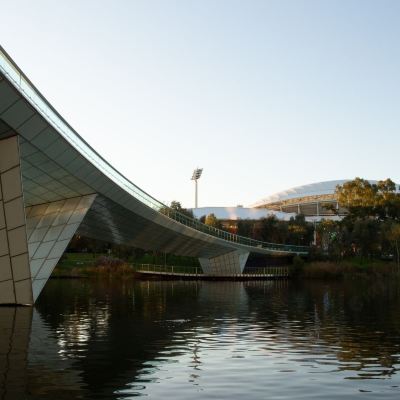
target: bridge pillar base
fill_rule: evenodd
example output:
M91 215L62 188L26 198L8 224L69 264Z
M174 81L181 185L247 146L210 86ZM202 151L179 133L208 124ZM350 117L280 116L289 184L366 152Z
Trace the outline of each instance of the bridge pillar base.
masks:
M237 250L230 252L223 255L211 258L199 258L200 264L204 273L208 275L223 276L228 276L234 274L240 274L243 272L249 253Z
M31 280L31 274L29 266L29 258L26 234L26 222L24 206L18 137L15 136L0 140L0 304L33 304L33 298Z
M96 194L87 195L26 207L24 201L18 136L14 136L0 140L0 304L32 305L38 297L50 275L95 199Z
M28 207L25 210L27 222L27 234L33 298L34 303L35 302L56 265L63 254L86 214L95 199L96 195L86 195Z

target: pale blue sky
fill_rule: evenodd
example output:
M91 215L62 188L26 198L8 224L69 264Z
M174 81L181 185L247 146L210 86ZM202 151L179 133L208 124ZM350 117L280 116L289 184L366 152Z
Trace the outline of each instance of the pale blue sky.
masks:
M372 179L391 178L399 182L400 117L400 1L299 1L256 1L212 0L152 1L15 0L1 3L0 42L38 88L77 131L110 162L135 183L161 201L180 200L184 206L193 206L194 188L190 178L196 165L205 169L199 185L201 206L248 205L273 192L311 182L359 176Z

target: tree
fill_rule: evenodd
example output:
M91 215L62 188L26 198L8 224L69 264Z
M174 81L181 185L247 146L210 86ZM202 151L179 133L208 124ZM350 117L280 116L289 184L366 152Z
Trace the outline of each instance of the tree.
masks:
M370 215L374 215L373 211L377 201L376 194L377 190L376 185L371 185L369 181L358 177L351 181L345 182L342 186L338 185L336 188L337 199L341 207L345 207L348 211L350 218L362 218Z
M348 211L347 219L352 219L372 217L382 220L389 218L400 220L400 194L396 192L396 184L390 179L382 180L377 182L376 184L372 184L367 180L359 178L347 182L342 185L338 185L336 189L336 193L338 201L341 207L345 207Z
M205 220L205 224L212 227L220 229L222 228L221 222L219 221L215 215L215 214L212 213L208 215L207 216Z
M343 244L344 246L343 235L343 228L338 221L328 220L324 219L318 223L316 227L317 233L317 242L320 247L325 254L332 258L338 259L342 257L344 253Z
M379 255L381 252L383 235L381 235L381 224L377 219L367 218L365 219L359 219L354 222L353 228L351 234L352 243L356 254L361 256L370 258Z
M399 247L400 233L400 199L400 195L396 190L396 184L390 179L381 180L376 183L371 183L365 179L355 178L354 180L346 182L341 186L337 186L336 191L338 201L341 207L347 208L348 214L338 225L340 242L343 248L343 254L356 255L370 257L381 257L389 253L394 250L397 258L397 262L400 263Z
M248 237L253 237L254 233L254 229L255 221L247 219L239 219L237 222L237 234L241 236Z
M289 231L288 240L289 243L295 243L299 245L308 245L311 243L313 236L313 232L314 230L313 225L305 220L305 216L301 214L297 214L294 218L292 217L289 222L288 227L288 233Z
M395 250L396 256L397 267L400 268L400 224L398 223L392 223L390 227L387 232L387 237L390 242Z
M182 207L180 202L176 201L172 201L170 205L170 208L179 212L182 214L187 216L191 218L194 218L193 211Z
M165 206L164 206L158 211L161 213L169 216L171 212L177 212L190 218L194 218L193 211L182 207L180 202L175 200L171 202L169 207Z
M268 242L284 243L287 236L286 231L283 236L280 235L281 231L279 224L281 222L273 215L263 218L256 222L253 232L253 238L257 240Z

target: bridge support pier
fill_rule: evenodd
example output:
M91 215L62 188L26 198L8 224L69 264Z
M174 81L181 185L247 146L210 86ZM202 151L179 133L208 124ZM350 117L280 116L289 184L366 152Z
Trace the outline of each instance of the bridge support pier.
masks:
M205 274L219 276L228 276L234 274L240 274L243 272L249 253L238 250L233 251L216 257L210 258L199 258L200 264L204 273Z
M76 232L84 217L95 199L96 195L87 195L29 207L25 208L27 223L27 236L31 277L33 296L33 302L35 302L56 265L66 249L73 236Z
M13 136L0 141L0 304L33 304L36 300L53 270L92 204L96 196L95 194L82 196L26 207L24 201L19 149L18 136Z
M26 224L24 207L18 139L17 135L0 141L0 304L8 303L13 304L31 304L33 301L31 279L27 241L26 236Z

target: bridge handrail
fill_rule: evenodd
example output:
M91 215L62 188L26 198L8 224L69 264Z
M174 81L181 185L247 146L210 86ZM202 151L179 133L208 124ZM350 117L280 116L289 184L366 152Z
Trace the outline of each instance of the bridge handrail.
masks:
M280 252L308 253L308 246L302 246L272 243L264 242L241 236L216 228L206 225L177 211L172 209L159 201L141 189L119 172L90 146L63 118L30 81L2 47L0 45L0 70L14 85L20 92L51 125L84 157L101 171L106 176L128 193L149 207L184 225L199 231L224 240L248 246L257 247Z
M270 250L301 253L307 253L310 247L296 245L265 242L235 234L204 224L198 220L187 216L169 207L166 207L161 211L170 218L175 220L185 225L193 228L197 230L228 241L253 247L266 248Z
M130 264L133 269L137 272L166 274L175 275L180 275L197 276L206 275L203 270L199 267L189 266L182 266L159 264L138 264ZM229 274L227 275L248 276L290 276L291 267L286 265L282 266L269 266L253 268L249 268L241 274Z

